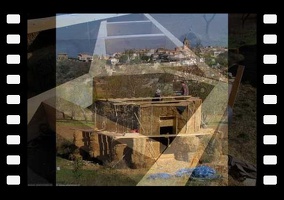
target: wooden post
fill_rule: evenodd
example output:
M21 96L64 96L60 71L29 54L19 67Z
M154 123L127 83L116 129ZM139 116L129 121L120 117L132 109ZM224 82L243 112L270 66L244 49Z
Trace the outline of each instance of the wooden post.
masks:
M239 65L238 68L237 72L232 88L231 92L229 96L229 98L228 105L232 108L233 108L235 101L239 86L241 81L245 66Z

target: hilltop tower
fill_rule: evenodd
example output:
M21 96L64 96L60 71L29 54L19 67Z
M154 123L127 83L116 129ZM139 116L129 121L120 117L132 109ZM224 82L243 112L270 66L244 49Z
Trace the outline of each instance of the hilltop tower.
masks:
M183 41L183 48L188 47L186 48L190 48L190 43L188 39L187 38L186 36Z

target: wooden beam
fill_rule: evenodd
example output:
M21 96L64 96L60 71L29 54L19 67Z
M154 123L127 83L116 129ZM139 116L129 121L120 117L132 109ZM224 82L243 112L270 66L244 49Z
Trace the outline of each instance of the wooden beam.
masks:
M195 136L210 135L214 133L214 131L208 132L209 131L202 133L203 132L198 132L190 134L177 134L161 135L142 135L138 133L136 134L131 134L127 135L127 132L125 136L119 135L114 135L103 133L96 132L99 134L104 135L111 137L113 137L115 139L123 139L140 138L160 138L177 137L191 137Z
M114 139L123 139L140 138L160 138L177 137L191 137L195 136L210 135L214 133L194 133L192 134L179 134L163 135L151 135L147 136L145 135L129 136L114 136Z
M232 108L233 108L237 94L239 86L241 81L245 66L239 65L238 68L237 72L232 88L229 98L228 105Z
M161 105L163 105L167 103L183 103L181 102L188 103L194 101L192 100L177 100L169 101L165 101L161 100L163 101L149 101L145 102L147 101L143 102L129 102L113 103L113 105L121 106L119 105L143 105L147 104L154 105L154 106L158 104Z
M144 104L149 104L149 103L154 104L158 104L173 103L188 102L190 102L194 101L190 99L182 100L180 99L176 100L172 100L164 101L163 99L160 101L153 101L141 102L137 103L141 105Z
M146 100L159 99L159 97L141 97L137 98L133 97L135 98L122 98L106 99L97 99L103 101L119 102L136 101L141 101ZM193 97L190 95L186 96L165 96L160 98L167 99L176 99L193 98L199 98L197 97Z
M156 107L171 106L175 106L173 107L178 106L188 106L188 103L184 102L180 102L178 103L172 103L158 104L154 104L148 103L150 104L143 104L139 106L142 107L152 107L150 106Z
M160 127L165 127L170 126L174 127L175 125L175 120L176 122L175 118L169 118L171 119L166 119L160 120Z
M89 129L75 128L70 128L71 130L75 130L87 132L95 132L95 130L93 129Z

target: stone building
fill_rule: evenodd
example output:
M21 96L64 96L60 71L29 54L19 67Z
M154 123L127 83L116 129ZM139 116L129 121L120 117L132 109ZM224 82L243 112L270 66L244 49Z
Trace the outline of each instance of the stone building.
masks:
M57 60L67 60L68 58L68 54L66 53L59 53L57 56Z
M78 60L86 62L91 62L93 60L93 56L90 55L85 53L79 53L78 56Z

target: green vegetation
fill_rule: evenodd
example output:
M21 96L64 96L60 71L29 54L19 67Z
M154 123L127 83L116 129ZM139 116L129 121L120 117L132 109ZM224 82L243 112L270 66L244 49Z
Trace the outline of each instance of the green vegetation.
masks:
M73 176L78 182L79 178L81 178L83 173L82 171L83 163L82 158L75 158L75 160L73 162L73 166L72 173L73 171Z
M57 165L61 169L56 171L56 180L57 184L62 185L69 185L92 186L136 186L139 181L143 178L148 169L117 169L107 168L86 162L83 161L82 169L80 169L80 179L75 178L74 173L72 168L74 167L73 161L70 161L57 157ZM220 179L201 181L195 180L191 180L187 182L186 186L205 186L212 185L216 186L225 185L225 179L220 178ZM173 181L177 181L181 179L187 179L187 177L172 177L171 180ZM164 181L162 180L153 180L153 182L160 181Z
M216 59L216 63L218 63L223 67L228 67L228 52L224 52L224 53L219 54Z
M146 55L142 55L141 58L142 61L146 62L150 61L151 57Z
M244 45L255 45L257 42L256 34L256 30L255 28L249 29L251 30L246 29L240 32L238 31L234 32L230 34L229 35L229 44L230 48L238 48Z
M56 174L57 184L67 184L65 185L73 184L83 186L134 186L143 178L144 172L140 170L118 170L109 168L105 168L91 163L85 162L80 163L79 168L76 173L78 173L78 178L74 174L74 166L77 166L77 164L74 164L74 161L70 161L57 157L57 166L60 167L60 170L57 170Z
M123 64L125 64L127 62L128 58L128 56L124 54L123 55L119 57L119 62Z
M69 60L65 60L57 61L56 66L56 85L60 85L64 83L74 79L85 74L89 72L90 67L90 63L86 62L76 61L78 60L67 59Z
M59 125L64 125L69 127L84 128L88 127L92 127L94 126L94 122L93 121L89 121L85 122L87 121L71 120L58 120L55 122Z

